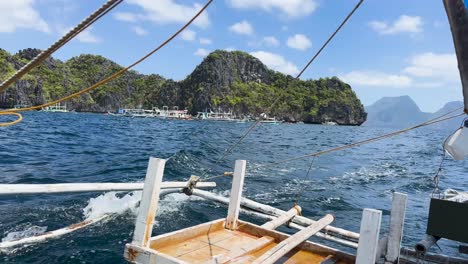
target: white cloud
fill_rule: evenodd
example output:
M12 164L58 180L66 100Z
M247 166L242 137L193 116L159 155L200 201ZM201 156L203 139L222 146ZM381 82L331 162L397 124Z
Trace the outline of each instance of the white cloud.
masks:
M0 3L0 32L5 32L10 33L15 31L20 28L37 30L44 32L49 33L50 31L49 25L42 19L38 11L34 9L33 5L35 1L33 0L2 0Z
M297 35L292 36L287 39L287 46L291 48L304 51L305 50L306 50L312 46L312 43L309 38L308 39L305 35L299 34L295 34Z
M268 36L263 38L263 41L266 45L276 47L280 45L280 42L273 36Z
M240 34L248 35L252 35L254 31L253 28L249 22L245 20L242 21L237 23L236 23L230 26L229 29L231 31Z
M136 22L137 20L137 15L133 13L127 12L117 12L113 14L114 18L120 21L129 22Z
M263 46L273 47L277 47L281 44L280 43L274 36L266 36L261 39L257 39L251 40L246 44L249 46L255 48L259 48Z
M380 34L387 35L387 34L410 33L419 33L423 31L423 22L421 17L417 16L413 16L401 15L397 20L392 23L381 21L372 21L368 24L372 29Z
M186 41L191 41L195 40L196 36L196 32L195 32L191 30L185 29L186 30L182 31L180 36L181 38L182 39Z
M203 48L199 48L194 54L196 56L200 56L204 57L208 55L209 53L209 51Z
M441 79L445 81L458 81L460 78L457 63L456 54L437 54L430 52L414 55L409 61L410 65L402 70L408 74L417 77L429 77Z
M92 32L92 27L88 27L87 29L83 31L75 37L81 42L86 43L96 43L101 42L101 39L98 37L93 33Z
M348 83L352 85L360 86L383 87L387 87L404 88L409 86L413 84L413 80L409 77L405 75L389 74L377 71L353 71L339 76L339 78Z
M288 0L286 4L284 0L228 0L228 1L232 7L240 9L259 9L272 12L278 12L282 15L291 18L300 17L308 15L315 11L317 7L316 1L312 0Z
M127 2L138 6L143 9L143 13L128 13L124 16L127 20L132 22L140 20L152 21L159 24L176 23L185 23L199 11L202 7L201 5L196 3L192 5L188 4L180 4L173 0L128 0ZM194 25L203 28L207 28L210 24L209 17L207 11L205 11L194 21ZM183 3L185 1L179 1Z
M134 33L140 36L143 36L148 34L148 32L143 28L139 26L134 26L133 28L132 26L132 31L134 31Z
M204 45L208 45L212 44L212 40L207 38L200 38L199 40L200 44Z
M455 54L449 53L445 53L439 54L430 52L418 54L406 60L407 64L400 72L395 74L391 73L386 73L378 71L354 71L338 76L343 80L353 85L375 87L386 87L403 88L407 87L422 88L444 88L456 86L460 86L460 78Z
M224 50L229 52L234 51L237 49L234 47L227 47L225 48L224 49Z
M299 70L296 65L295 65L291 62L287 61L283 56L277 54L264 51L257 51L255 52L251 52L250 54L255 57L257 58L270 68L283 73L293 75L298 74Z

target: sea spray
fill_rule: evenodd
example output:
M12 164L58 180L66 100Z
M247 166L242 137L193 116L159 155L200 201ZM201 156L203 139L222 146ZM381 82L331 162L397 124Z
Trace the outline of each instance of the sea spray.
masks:
M134 191L126 194L122 196L120 192L109 192L101 195L95 198L90 199L87 206L83 210L83 214L86 220L95 219L100 217L106 214L121 214L127 211L129 211L136 214L136 209L138 205L141 198L141 191Z
M109 192L101 195L95 198L90 199L87 206L83 210L83 215L86 220L95 219L107 214L122 214L129 211L132 215L137 215L142 192L140 191L135 191L125 194L118 192ZM182 203L189 200L196 200L201 198L190 196L180 193L173 193L163 196L158 206L157 215L175 212L179 210Z

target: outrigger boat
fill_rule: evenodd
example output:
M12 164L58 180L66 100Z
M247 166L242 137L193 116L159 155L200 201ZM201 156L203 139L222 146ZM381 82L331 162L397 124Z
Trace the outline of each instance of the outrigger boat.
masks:
M132 241L125 246L124 258L133 263L169 263L173 264L200 263L327 263L348 263L373 264L383 258L389 263L468 263L468 259L453 257L425 252L421 261L421 253L414 249L401 247L407 198L405 194L394 192L388 234L381 236L381 225L382 211L373 209L364 209L359 233L332 226L334 216L328 214L316 220L301 215L302 208L296 203L287 211L254 201L242 196L242 192L246 170L246 160L235 161L234 173L225 173L225 176L232 176L232 184L229 198L221 195L199 189L216 187L216 183L200 181L199 177L193 176L186 182L163 182L163 177L166 160L157 158L150 158L144 183L76 183L54 184L0 184L0 195L40 194L50 194L76 192L90 192L143 190ZM160 197L171 193L185 193L223 204L228 206L226 218L214 219L208 222L152 237L156 213ZM106 219L111 215L104 215L92 220L88 220L57 230L15 241L0 242L0 251L21 245L42 242L46 240L64 235ZM319 243L306 241L312 236L350 248L353 254ZM265 220L265 224L259 225L240 219L240 214ZM300 231L291 235L275 230L283 225Z
M234 114L231 112L215 112L209 111L211 112L198 112L196 118L201 120L218 121L237 121L235 118Z
M115 113L108 112L109 115L116 116L120 116L136 118L147 118L174 119L178 119L189 120L192 118L188 111L189 110L178 110L178 106L174 106L172 110L169 110L167 106L164 106L162 110L154 106L151 110L141 109L120 109Z
M65 104L63 105L59 103L56 104L51 106L43 107L41 111L46 112L59 112L63 113L70 112L67 109L67 105Z
M287 211L254 201L242 196L246 167L246 160L236 160L233 173L225 173L225 176L232 176L232 183L229 198L199 189L217 186L214 182L206 182L195 176L191 176L187 182L162 182L166 160L157 158L150 158L144 183L77 183L55 184L0 184L0 195L15 195L40 193L49 194L70 192L111 191L124 191L143 190L139 211L135 225L132 242L125 246L124 257L131 263L159 263L163 264L200 263L302 263L356 263L360 264L391 263L468 263L468 259L426 252L441 237L468 244L468 202L463 199L432 199L428 217L427 238L416 245L415 249L401 247L407 200L407 195L394 192L389 220L389 227L386 233L381 232L382 211L368 208L363 209L359 233L333 226L334 217L330 214L314 219L301 215L301 205L293 204ZM227 218L214 219L196 226L190 226L168 233L152 237L153 228L160 197L167 194L178 192L193 195L227 205ZM443 0L452 30L465 99L464 110L468 115L468 23L468 16L463 0ZM14 241L0 243L0 250L24 244L38 242L75 231L105 219L109 215L105 215L97 219L84 221L61 229ZM454 159L459 160L468 157L468 121L446 140L444 148ZM343 149L404 132L416 127L412 127L374 138L324 151L322 153ZM352 249L350 253L319 243L306 241L312 236ZM265 224L259 225L238 218L241 214L266 220ZM286 234L275 230L283 225L300 230L294 234ZM419 124L423 126L436 121ZM460 252L467 248L460 246ZM444 120L438 117L437 122Z

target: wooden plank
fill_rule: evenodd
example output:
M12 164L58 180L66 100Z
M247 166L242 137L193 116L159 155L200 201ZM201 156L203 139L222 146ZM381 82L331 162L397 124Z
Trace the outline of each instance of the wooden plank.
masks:
M162 181L164 170L166 160L150 157L142 196L140 204L139 213L136 220L134 234L132 243L144 247L149 247L149 244L157 208L159 201L160 188Z
M228 210L228 214L226 220L226 228L231 230L235 230L237 228L237 224L240 208L241 199L244 180L246 169L246 160L236 160L234 173L231 190Z
M291 220L291 219L297 215L300 215L301 211L301 207L297 205L296 205L284 214L266 223L261 226L262 228L271 229L275 229L280 226L286 223Z
M36 194L68 193L81 192L92 192L115 191L129 191L142 190L144 186L144 182L139 182L135 183L70 183L48 184L0 184L0 195ZM179 188L184 188L188 184L185 182L163 182L160 189ZM195 188L211 188L216 187L216 182L198 182Z
M282 241L276 246L269 250L259 258L251 264L272 264L274 263L297 246L305 241L320 230L334 221L334 217L332 215L328 214L313 224L286 239Z
M214 264L218 264L227 263L231 261L236 261L236 259L254 252L259 250L274 242L274 238L268 236L264 236L254 241L240 247L229 252L227 255L221 256L206 263L208 264L212 263Z
M141 264L189 264L186 262L178 259L163 253L146 247L145 248L132 244L126 244L124 255L124 258L128 261L132 263Z
M400 255L401 241L402 241L405 216L406 207L407 201L407 195L405 194L395 192L393 195L392 205L390 219L390 225L387 246L385 261L386 264L396 263Z
M334 264L338 262L338 260L335 256L331 255L328 256L323 260L319 263L322 264Z
M241 205L245 207L268 215L272 215L277 217L286 213L286 211L248 199L244 197L241 200ZM327 232L327 236L319 236L317 232L317 236L322 237L327 237L334 236L334 233L339 234L339 236L344 237L353 241L357 241L359 238L359 233L354 232L340 228L334 227L330 225L323 229ZM194 190L192 194L209 200L210 200L226 204L229 204L229 199L220 195L206 191L202 190ZM297 216L292 219L292 222L306 227L315 222L314 220L301 216Z
M360 229L360 235L356 257L356 263L363 264L374 264L376 261L376 256L378 244L382 212L378 210L371 209L365 208L363 212Z
M31 244L43 242L47 240L52 238L56 238L72 232L83 228L101 221L109 218L109 215L106 214L97 218L82 221L82 222L70 225L64 228L46 232L42 234L34 236L22 238L22 239L11 241L0 242L0 250L25 244Z
M224 218L201 224L187 228L175 231L170 233L162 234L152 238L151 239L150 247L157 250L158 249L169 245L174 244L203 235L209 236L210 233L219 231L224 228L225 222Z

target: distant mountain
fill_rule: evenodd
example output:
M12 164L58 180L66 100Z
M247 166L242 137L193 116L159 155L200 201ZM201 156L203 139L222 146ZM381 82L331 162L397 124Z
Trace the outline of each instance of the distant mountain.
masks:
M367 121L363 124L366 126L393 127L405 127L422 122L430 118L431 114L429 113L422 112L415 102L408 96L402 96L398 97L383 97L372 105L365 107L366 111L368 114Z
M422 112L415 102L408 96L401 96L397 97L384 97L373 104L369 106L365 107L367 114L368 112L367 120L363 125L367 126L382 127L387 127L402 128L411 126L442 115L448 112L463 106L463 102L459 101L450 102L446 104L439 110L434 113ZM456 127L462 122L463 117L435 124L432 127Z
M434 118L445 114L456 109L463 107L464 105L462 101L454 101L452 102L446 103L441 109L432 114L433 115L429 118ZM443 128L441 127L455 128L458 126L460 126L463 120L467 116L462 116L457 118L456 118L438 123L437 123L432 126L436 127ZM460 110L455 113L453 113L449 115L448 116L456 114L463 111L464 110Z
M184 80L176 81L154 74L146 75L131 70L99 88L67 102L68 107L77 111L103 112L116 110L120 108L150 108L154 106L178 106L195 114L199 111L212 110L234 111L236 114L257 116L264 112L283 120L292 122L303 121L307 123L318 123L333 121L341 125L361 125L367 117L363 106L350 86L335 77L315 80L296 80L291 76L269 69L261 61L247 53L240 51L229 51L216 50L208 55ZM10 108L17 104L38 105L48 101L54 100L87 87L120 70L122 66L101 56L83 54L64 61L50 57L4 92L0 93L0 108ZM0 48L0 81L9 76L37 55L41 51L36 49L24 49L13 55Z

